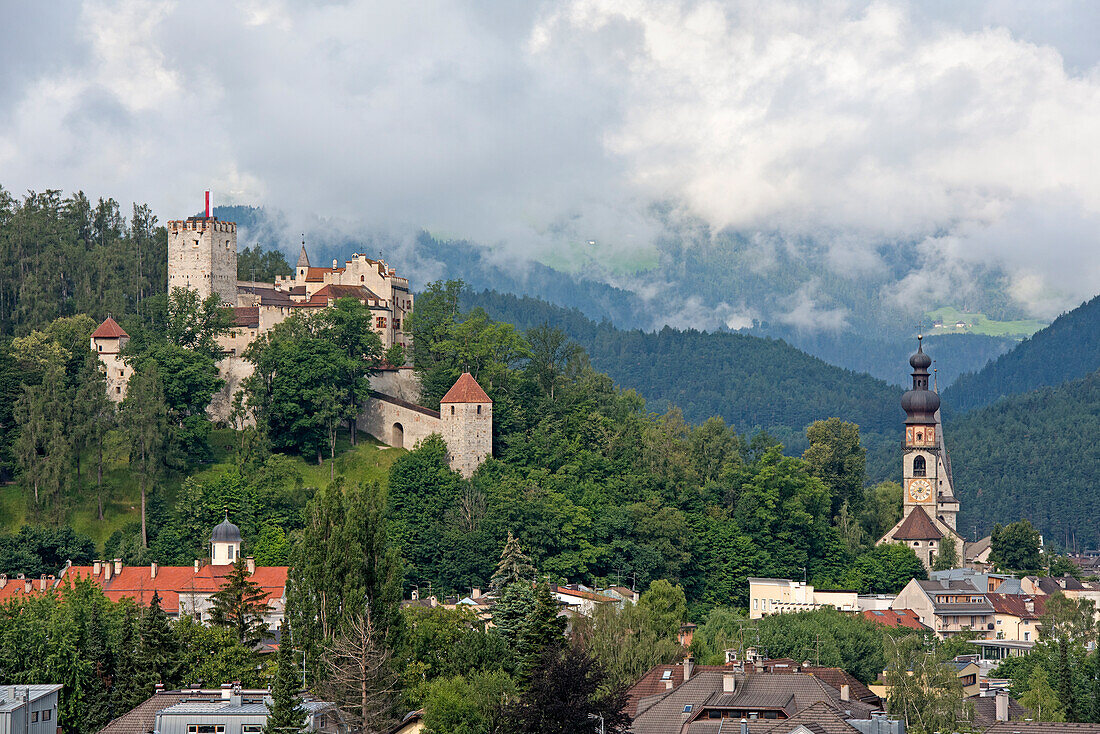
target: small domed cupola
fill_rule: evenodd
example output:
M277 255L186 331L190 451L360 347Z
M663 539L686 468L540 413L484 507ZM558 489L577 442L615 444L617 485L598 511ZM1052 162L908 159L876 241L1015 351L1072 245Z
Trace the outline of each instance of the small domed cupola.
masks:
M211 565L229 565L235 563L239 557L242 538L239 527L228 520L228 510L226 510L226 516L222 523L214 528L211 538Z
M907 415L906 424L932 424L936 423L935 414L940 406L940 398L937 393L929 389L929 374L928 369L932 363L930 356L923 352L922 343L923 335L918 337L918 351L911 356L909 361L912 368L913 385L912 389L904 393L901 400L901 405Z

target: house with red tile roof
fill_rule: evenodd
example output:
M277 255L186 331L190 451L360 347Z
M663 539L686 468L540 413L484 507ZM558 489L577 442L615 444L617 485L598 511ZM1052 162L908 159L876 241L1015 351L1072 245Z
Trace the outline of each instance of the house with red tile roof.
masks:
M922 623L918 614L911 609L885 609L883 610L866 610L861 613L863 617L883 626L893 628L905 628L925 632L932 631L929 627Z

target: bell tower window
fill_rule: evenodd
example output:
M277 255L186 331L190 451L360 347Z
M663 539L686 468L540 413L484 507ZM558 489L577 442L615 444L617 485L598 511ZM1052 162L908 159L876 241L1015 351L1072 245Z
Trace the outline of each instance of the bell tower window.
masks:
M926 461L924 457L918 454L913 461L913 477L922 477L926 476Z

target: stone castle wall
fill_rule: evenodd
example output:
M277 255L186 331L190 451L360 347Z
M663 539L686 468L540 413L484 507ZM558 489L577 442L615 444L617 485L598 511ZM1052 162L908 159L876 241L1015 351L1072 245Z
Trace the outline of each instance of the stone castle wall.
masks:
M441 433L441 424L439 413L398 398L375 392L371 397L357 422L358 429L369 434L387 445L411 450L420 441L435 433Z
M441 405L442 435L448 447L449 461L451 468L468 479L492 452L492 403L453 403Z

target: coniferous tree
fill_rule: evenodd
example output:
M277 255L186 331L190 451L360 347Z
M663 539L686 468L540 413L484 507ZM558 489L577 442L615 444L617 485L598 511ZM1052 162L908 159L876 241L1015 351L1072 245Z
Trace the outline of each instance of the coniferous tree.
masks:
M213 624L231 630L240 644L250 647L258 643L262 638L266 628L264 617L268 609L266 594L260 586L250 578L246 560L242 557L234 563L223 587L211 597L212 602L211 619Z
M82 703L89 716L87 726L89 730L97 730L112 718L111 711L112 687L115 682L114 657L104 624L98 600L92 598L90 612L85 628L83 656L88 662L93 674L93 684L87 687Z
M518 639L517 650L520 659L519 676L521 684L528 681L532 670L537 666L545 649L562 644L567 620L558 615L559 606L547 582L536 585L534 596L534 601Z
M33 511L36 518L40 517L45 505L50 505L55 522L59 523L63 517L63 501L71 458L72 445L69 437L70 403L68 387L63 365L59 363L47 364L41 385L27 385L15 406L15 420L21 427L16 443L15 454L25 482L33 489Z
M96 463L96 489L98 520L103 521L103 487L104 453L107 436L115 424L116 406L107 395L107 386L104 371L97 355L93 353L88 355L87 360L81 373L73 404L74 414L73 429L78 440L77 455L81 449L90 449L93 453Z
M506 587L492 607L493 630L514 647L517 646L527 624L529 612L534 601L534 593L530 585L526 583L512 583Z
M155 684L163 683L167 688L175 683L180 668L180 649L169 619L162 607L160 594L155 591L148 608L142 615L139 628L139 639L136 658L136 686L141 692L142 700L152 694Z
M140 630L141 618L133 603L127 603L123 616L121 630L115 652L115 663L113 684L111 688L110 707L112 719L131 709L146 698L141 683L139 664Z
M536 571L530 559L524 552L518 540L509 532L498 565L491 579L491 589L497 592L501 591L511 584L519 582L529 582L534 579Z
M301 706L300 684L289 627L284 619L281 626L280 643L277 655L277 664L276 675L271 687L272 702L268 704L269 714L263 729L263 734L289 734L298 732L304 727L306 719L305 712Z
M121 408L123 423L130 441L130 465L133 472L138 475L141 495L141 526L142 548L148 548L147 509L147 493L160 472L164 459L168 428L166 418L167 408L156 362L149 360L141 371L136 371L130 379L126 396Z

